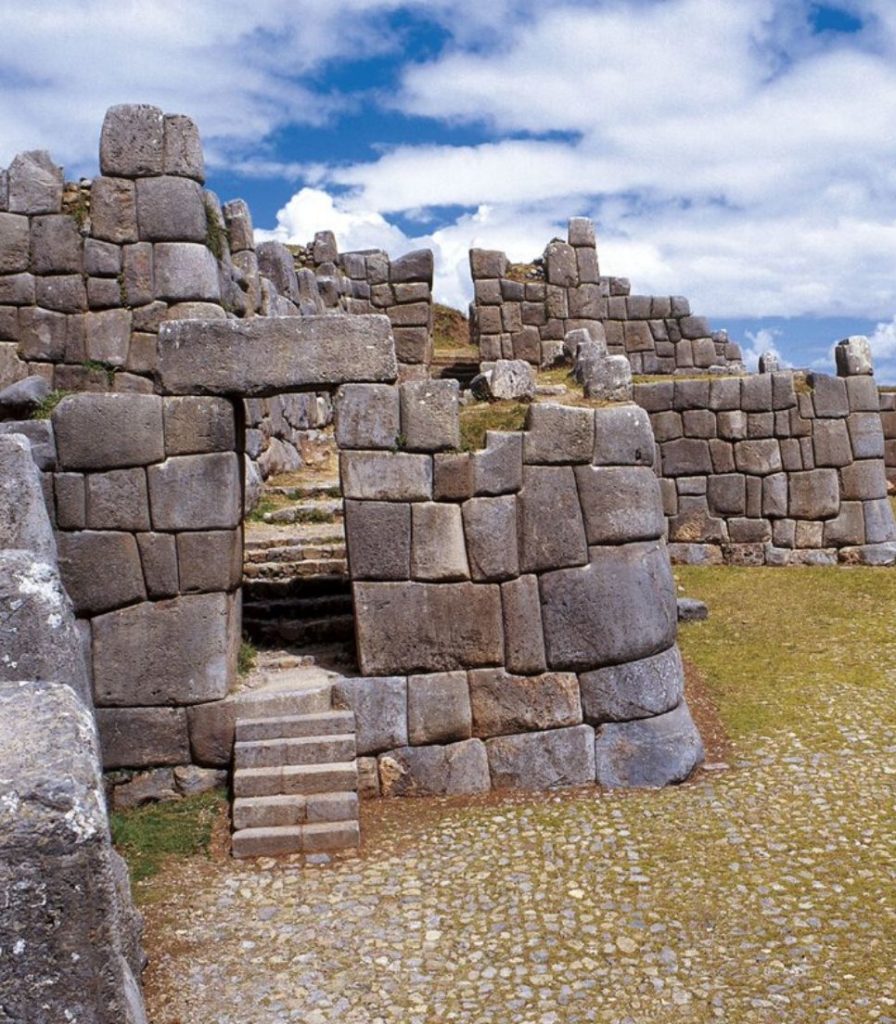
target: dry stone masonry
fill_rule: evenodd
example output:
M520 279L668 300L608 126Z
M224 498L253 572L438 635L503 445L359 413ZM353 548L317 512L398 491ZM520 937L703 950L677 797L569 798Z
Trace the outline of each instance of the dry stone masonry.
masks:
M586 218L571 218L566 242L556 238L548 244L541 259L523 267L511 265L502 251L472 249L469 256L475 294L470 310L471 341L479 347L481 360L487 364L499 359L521 359L537 366L550 366L563 359L563 342L569 330L586 329L595 341L606 343L610 354L627 356L634 374L661 374L698 369L734 372L743 370L740 347L729 341L724 331L713 332L705 318L692 315L687 298L632 295L628 279L600 276L593 223Z

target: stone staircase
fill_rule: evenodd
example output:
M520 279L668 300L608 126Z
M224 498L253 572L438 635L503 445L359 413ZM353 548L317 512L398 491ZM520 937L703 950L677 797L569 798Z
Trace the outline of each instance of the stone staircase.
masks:
M458 381L462 390L468 389L472 380L479 372L479 354L478 349L471 347L461 349L436 351L433 356L431 367L431 376L435 379L454 379Z
M264 688L241 702L236 716L233 762L233 821L232 852L235 857L273 856L298 853L313 854L358 847L360 840L358 816L357 769L354 714L332 708L331 688L319 669L310 667L267 673Z

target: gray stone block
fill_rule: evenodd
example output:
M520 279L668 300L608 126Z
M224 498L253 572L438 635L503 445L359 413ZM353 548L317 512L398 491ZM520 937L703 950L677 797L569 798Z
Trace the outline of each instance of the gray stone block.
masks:
M87 292L82 276L78 274L41 277L35 278L35 300L42 308L65 313L77 313L87 309Z
M164 131L162 173L166 175L178 175L194 179L200 183L204 182L204 159L201 141L197 126L188 116L177 114L165 114L164 119Z
M353 584L358 652L362 672L366 675L436 672L501 664L503 660L503 635L500 592L498 585L466 583L358 583Z
M546 278L548 283L568 287L578 285L578 267L574 248L566 243L553 241L545 248L545 262Z
M121 281L125 298L129 306L143 307L132 312L134 330L141 330L156 333L161 322L171 318L169 309L163 302L153 301L156 293L155 286L153 254L153 246L146 241L123 247L123 275Z
M554 467L524 466L523 487L518 496L518 544L521 572L529 572L584 564L588 559L587 543L574 472L571 466Z
M39 559L33 551L0 549L0 680L14 682L20 679L66 683L89 708L92 702L83 646L76 627L71 601L63 589L55 566L48 560Z
M130 533L82 531L77 533L60 533L57 538L60 573L67 592L71 597L78 615L83 617L97 614L147 598L137 544Z
M407 253L403 256L392 261L390 269L390 280L393 284L408 282L425 282L431 287L433 278L434 262L432 250L422 249Z
M78 474L56 473L53 478L55 497L56 525L59 530L80 530L86 528L86 491L85 476ZM11 544L6 546L18 547L23 545ZM4 546L1 539L0 546Z
M754 475L766 475L780 472L782 468L780 445L776 439L757 439L740 441L734 445L735 464L738 472Z
M359 451L345 451L340 454L340 473L344 498L386 501L429 501L432 496L432 458L428 455L393 452Z
M400 676L379 676L373 677L339 678L333 685L333 707L351 710L355 714L357 754L362 755L371 754L408 744L408 701L407 680Z
M104 770L123 768L141 768L166 765L182 765L190 759L186 712L183 708L97 708L96 713Z
M788 478L786 472L769 476L762 480L762 502L761 511L763 516L771 518L785 518L788 513Z
M140 554L147 594L150 599L154 599L175 596L178 592L179 587L176 540L173 534L141 533L136 538Z
M847 420L850 441L853 455L857 459L884 458L884 435L882 427L880 414L876 412L851 412ZM869 381L868 377L857 377L846 383ZM822 464L818 460L816 454L816 464Z
M159 374L162 387L169 394L213 394L264 397L317 384L336 385L351 382L391 382L398 374L388 319L381 316L345 317L319 316L277 318L257 317L246 320L229 320L204 323L185 321L165 323L159 330ZM157 253L165 243L156 246Z
M708 443L703 439L682 438L667 442L662 445L662 463L663 475L667 477L688 476L707 474L712 473L712 465Z
M239 530L201 531L184 532L177 535L177 556L179 575L179 589L181 593L196 593L220 591L231 591L239 587L242 577L242 536Z
M491 496L518 492L522 486L522 466L523 438L521 433L508 433L497 431L486 431L486 449L472 453L474 493L479 496Z
M597 783L610 788L625 787L659 787L684 781L704 758L702 741L692 720L686 703L682 701L677 708L665 714L632 722L605 724L598 730L595 744Z
M590 409L550 404L537 404L530 406L527 416L526 432L523 436L523 462L528 463L552 463L591 462L594 446L594 415Z
M136 184L136 200L138 236L141 240L156 242L206 242L207 220L202 188L197 182L188 178L166 175L139 179Z
M839 547L853 545L863 545L865 541L865 526L864 503L859 501L845 501L840 503L840 511L836 517L825 522L822 544L826 547L832 546Z
M473 459L469 452L462 453L436 453L433 458L434 481L433 486L433 497L437 500L466 500L474 494Z
M35 217L31 222L31 257L29 270L37 274L80 274L82 270L82 247L83 241L76 222L73 217L62 214L54 214Z
M159 108L144 104L121 104L107 109L100 136L100 166L102 174L131 178L162 174L164 169L164 148L165 122L163 113Z
M202 594L151 603L145 602L98 616L92 622L94 693L98 706L132 706L183 705L220 700L228 693L236 661L235 650L239 643L239 625L234 603L226 594Z
M230 242L230 249L233 254L245 251L255 251L254 234L250 209L244 200L238 199L224 203L223 212Z
M99 312L89 312L85 318L85 336L86 354L88 359L117 367L123 367L128 360L131 330L131 312L125 309L110 309Z
M414 503L411 508L411 575L414 579L428 581L469 579L470 571L467 559L461 510L458 506L440 503Z
M221 294L217 262L212 252L203 244L191 242L158 242L153 247L154 293L156 298L169 302L198 301L220 302Z
M472 739L444 746L404 747L390 751L379 758L380 791L384 797L411 796L448 796L488 792L490 787L488 763L485 748L480 740Z
M63 187L63 169L56 165L49 153L42 149L18 154L8 168L8 208L10 212L30 215L60 213Z
M839 513L840 493L836 469L826 468L809 471L792 473L789 478L789 515L796 519L819 520L829 518Z
M469 672L469 690L473 721L473 734L480 738L553 729L577 725L582 722L582 710L577 677L572 673L560 673L552 672L534 676L509 674L503 669L480 669Z
M670 381L645 384L635 384L633 392L634 402L643 409L650 413L668 411L672 409L674 390L674 382ZM737 393L739 397L739 384ZM712 382L716 384L721 382Z
M587 544L614 544L637 540L650 540L662 536L665 524L659 482L653 471L647 467L627 466L616 467L576 466L575 474L585 525Z
M3 319L3 334L11 340L18 340L19 334L16 310L11 307L32 305L35 301L35 284L33 275L29 273L16 273L0 277L0 303L4 304ZM2 379L7 380L5 374Z
M469 688L465 671L423 675L411 675L407 681L408 740L411 745L441 744L468 739L472 736L472 718Z
M405 383L399 386L401 414L401 431L405 447L411 451L435 451L458 448L460 444L460 433L458 413L459 386L456 380L426 380Z
M684 671L677 645L666 651L648 658L595 670L580 676L582 706L586 722L594 725L645 718L665 713L677 707L682 699L684 688Z
M666 548L662 542L642 542L611 547L592 547L589 565L546 573L539 580L548 665L550 669L584 671L610 664L638 660L667 649L674 643L676 631L675 591Z
M239 525L242 513L239 460L235 452L171 457L161 464L152 466L148 470L149 495L153 529L161 530L232 529Z
M516 500L513 496L473 498L462 506L463 523L471 574L474 581L506 580L519 575L517 536Z
M825 375L812 373L807 376L807 381L812 391L811 397L815 415L820 418L846 417L849 412L849 404L845 381L839 378ZM803 413L802 401L799 408Z
M92 181L90 193L91 234L93 238L118 245L136 242L138 237L136 206L136 190L133 182L119 177L98 177Z
M593 461L594 465L637 465L652 466L654 458L654 441L649 416L645 410L634 405L622 405L614 407L599 408L594 410L595 424L595 443Z
M481 278L503 278L507 270L507 259L505 254L499 251L474 248L470 250L469 255L472 276L474 281Z
M850 377L854 375L873 375L873 363L871 349L868 339L863 336L852 336L837 343L834 350L837 373L840 377Z
M53 429L51 423L45 420L28 420L0 423L0 436L12 434L20 434L27 438L30 445L31 457L38 469L44 471L56 469L56 448Z
M107 469L148 464L164 459L164 441L161 399L154 396L125 394L69 395L55 409L52 418L61 469Z
M24 435L13 433L8 435L0 434L0 549L20 549L30 552L36 560L55 563L56 546L43 495L41 477L32 456L30 443Z
M596 243L594 226L592 221L588 218L584 217L574 217L569 219L568 224L568 240L570 245L577 247L594 247Z
M886 499L879 499L864 502L865 530L865 540L868 545L879 544L896 540L896 527L890 502Z
M113 530L144 531L149 529L149 510L145 471L141 467L89 474L86 478L86 525L89 530Z
M741 474L723 474L710 477L707 481L707 502L711 512L723 515L743 515L746 510L746 492L745 477Z
M841 496L843 500L863 500L884 498L887 494L887 482L884 464L881 459L861 460L844 467L840 470L841 490Z
M168 456L234 451L236 445L236 433L233 406L228 400L206 397L165 398L163 405L165 451Z
M827 420L819 419L814 424L813 438L814 464L819 467L839 467L847 465L853 461L853 456L846 419L831 419Z
M544 790L593 782L595 769L594 752L594 730L588 725L579 725L568 728L498 737L485 741L493 789L505 789Z
M411 512L409 504L350 500L345 502L345 524L350 572L354 580L407 580L410 575Z
M401 431L399 389L389 384L345 384L337 391L334 402L336 441L340 448L379 449L393 449L398 443Z
M851 412L877 412L883 409L876 384L873 378L868 376L854 376L846 379L847 394Z
M533 575L525 575L502 585L501 592L502 597L505 651L505 665L510 672L529 674L544 672L547 667L537 577Z

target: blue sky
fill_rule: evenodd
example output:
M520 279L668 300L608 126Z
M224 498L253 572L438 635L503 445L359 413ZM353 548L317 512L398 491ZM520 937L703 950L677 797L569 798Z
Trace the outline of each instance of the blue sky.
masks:
M597 223L602 272L630 277L637 292L683 295L752 353L774 346L790 364L830 368L830 344L852 332L872 336L880 379L896 383L896 5L890 0L725 0L489 0L256 0L251 5L233 0L83 0L76 19L62 0L34 0L0 9L4 53L0 61L0 160L7 163L18 149L47 147L72 177L95 174L98 128L107 105L140 100L195 117L206 144L209 184L222 198L245 197L252 207L256 228L266 236L305 242L319 229L334 228L342 248L381 246L394 254L425 245L437 252L437 298L462 307L470 295L466 253L471 244L503 249L515 260L533 258L571 215L591 215Z

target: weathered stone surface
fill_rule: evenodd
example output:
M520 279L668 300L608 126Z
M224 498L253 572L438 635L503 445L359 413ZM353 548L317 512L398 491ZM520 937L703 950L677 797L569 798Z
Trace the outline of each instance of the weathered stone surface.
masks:
M156 298L169 302L200 301L219 302L221 297L217 262L211 251L203 244L192 242L157 242L153 249L154 293ZM174 322L174 326L183 326L184 322ZM208 388L205 393L217 393ZM240 321L226 321L226 323L240 323ZM210 362L208 369L212 369L214 364ZM174 393L185 393L175 389ZM206 330L204 323L200 330ZM197 380L203 379L201 374Z
M597 783L609 787L659 787L683 781L702 762L704 755L702 742L692 720L686 702L682 702L677 708L665 714L632 722L605 724L598 730L595 746Z
M82 240L76 221L71 216L60 214L35 217L31 222L31 257L29 270L37 274L78 274L82 272Z
M411 451L436 451L455 448L460 446L460 433L458 413L459 385L456 380L425 380L405 383L400 386L401 431L405 447Z
M637 540L648 540L661 537L665 526L659 482L653 471L646 467L629 466L613 467L576 466L575 474L585 525L587 544L614 544Z
M691 476L708 474L712 473L712 465L708 443L705 439L687 438L680 438L662 444L662 468L664 477Z
M662 714L678 706L683 696L684 672L678 647L674 646L666 651L645 659L611 666L583 674L579 677L584 718L593 725L644 718Z
M468 579L470 574L465 545L461 509L455 505L436 503L416 503L411 508L412 521L411 574L414 579L429 581Z
M390 279L391 283L414 282L426 282L431 288L433 276L434 263L432 250L422 249L410 252L392 261L390 269Z
M19 354L22 359L60 361L64 358L66 343L67 318L60 313L44 309L28 307L20 310L18 319L20 336Z
M433 496L436 500L463 500L471 497L474 491L473 470L473 460L469 451L460 453L438 453L434 455L433 466L434 477Z
M190 178L166 176L139 179L136 185L136 204L139 239L157 242L205 242L207 231L206 210L201 186Z
M224 203L223 212L229 236L231 252L235 254L245 251L254 251L254 235L251 214L248 206L244 200L238 199Z
M347 451L340 455L340 470L343 492L346 499L361 499L387 501L424 501L432 498L432 458L426 455L395 452Z
M59 569L66 590L71 597L78 615L82 617L100 613L146 598L143 574L136 542L130 533L82 531L75 533L62 533L58 535Z
M552 241L545 249L546 276L548 283L568 287L578 284L578 272L575 251L571 245L557 241Z
M813 444L815 465L819 467L839 467L847 465L853 461L853 457L846 419L831 419L827 420L819 419L814 423Z
M499 586L491 584L457 583L355 583L353 587L359 657L362 671L367 675L434 672L501 664L503 656L503 635Z
M504 663L510 672L532 674L544 672L547 667L545 653L540 601L536 575L525 575L503 584L501 589L503 608L505 651Z
M399 389L387 384L345 384L337 391L334 404L336 439L340 448L380 449L392 449L397 445L401 431Z
M667 649L674 643L676 628L675 592L667 552L662 542L643 542L611 547L592 547L590 563L584 567L547 573L539 578L548 664L549 668L584 671L610 664L637 660Z
M588 218L584 217L574 217L569 219L568 224L568 240L570 244L577 247L581 246L594 247L596 243L594 226L592 221Z
M411 513L409 504L372 501L350 501L345 502L345 524L350 572L354 580L407 580L410 575Z
M841 491L841 498L846 500L878 499L887 496L887 482L884 464L881 460L860 460L840 469Z
M594 781L594 730L588 725L579 725L568 728L497 737L485 742L493 788L545 790L561 787L586 784Z
M637 465L652 466L654 459L654 440L649 416L645 410L634 405L623 405L615 407L599 408L594 410L595 424L595 443L593 461L594 465Z
M474 280L482 278L503 278L507 270L507 258L503 252L495 250L475 249L470 249L469 256L472 276Z
M505 580L515 577L519 574L519 563L517 541L516 499L512 496L473 498L462 506L463 523L471 574L474 581Z
M873 363L871 349L868 339L864 336L852 336L837 343L834 350L837 373L839 377L850 377L856 375L873 375Z
M177 553L179 572L179 589L181 593L194 593L233 590L239 586L242 578L242 538L240 530L185 531L177 535Z
M104 770L119 768L137 768L166 765L180 765L189 760L189 746L185 708L97 708L96 713Z
M32 457L30 444L24 435L12 433L8 435L0 434L0 549L26 549L36 560L55 563L56 546L44 501L40 474Z
M179 586L176 539L173 534L150 533L141 533L136 537L140 554L147 594L150 599L175 596L178 592Z
M518 492L522 485L522 463L523 439L521 433L515 432L486 431L486 449L472 453L474 494L484 496Z
M881 412L884 408L883 397L878 391L877 385L873 378L863 375L851 377L846 380L847 393L851 412Z
M404 747L390 751L379 758L380 785L382 796L442 796L483 793L490 789L488 764L485 748L480 740L472 739L443 746Z
M159 108L144 104L121 104L107 109L100 136L100 166L102 174L131 178L162 174L164 167L164 146L165 124L163 112Z
M408 740L411 745L441 744L469 739L472 734L472 720L469 688L465 671L423 675L411 675L407 681Z
M355 713L357 751L359 755L376 753L393 748L408 745L408 699L407 680L401 676L382 676L371 678L341 678L333 684L333 707L349 709Z
M740 441L734 445L735 464L739 472L754 475L766 475L780 472L782 468L780 445L776 439L757 439Z
M46 420L26 420L0 423L0 436L19 434L26 437L30 445L31 456L36 466L43 471L57 469L56 448L53 428L50 422Z
M8 172L8 208L10 212L33 215L60 213L63 187L63 171L43 149L18 154L11 163Z
M159 373L162 386L168 394L238 394L244 397L265 397L302 386L340 384L351 382L392 382L398 374L388 318L378 316L346 317L323 316L293 317L257 317L247 320L229 320L210 323L183 321L163 324L159 332Z
M547 673L534 676L511 675L503 669L480 669L469 672L469 688L473 719L473 734L481 738L524 732L547 730L577 725L582 722L582 710L577 677L572 673Z
M838 515L824 523L823 546L863 545L865 541L865 529L864 506L862 502L855 501L851 502L844 501L840 505L840 510Z
M828 518L838 513L840 497L837 472L833 469L829 468L789 474L789 513L791 517L798 519L818 520Z
M26 273L3 275L0 279L0 303L5 307L2 312L2 335L13 341L18 340L19 336L18 314L14 307L32 305L35 300L35 284L33 275ZM8 380L5 373L1 379Z
M854 412L849 415L847 422L853 455L857 459L884 458L884 435L882 427L880 414L876 412ZM863 381L868 379L862 377L857 379ZM822 465L818 461L816 456L816 463Z
M865 526L865 540L868 545L878 544L896 540L896 527L891 506L888 500L883 499L868 501L864 503Z
M207 397L164 399L163 409L165 450L168 456L233 451L236 445L236 434L233 405L226 400Z
M591 462L594 445L594 415L591 409L545 403L532 405L527 413L526 430L523 436L523 463L554 463Z
M81 641L76 628L71 602L62 588L55 566L46 560L37 560L31 551L0 549L0 678L3 682L25 679L66 683L88 707L91 703L90 685Z
M92 530L117 530L144 531L149 529L149 510L145 471L141 467L89 474L86 479L86 526Z
M149 804L178 801L181 797L176 788L172 768L166 767L136 773L128 782L115 786L112 792L111 801L112 809L119 811L131 810Z
M746 479L743 474L732 473L710 476L707 481L707 499L709 510L713 513L724 515L744 515L746 510Z
M846 417L849 412L848 396L844 379L814 373L807 376L807 380L812 390L811 398L816 416L820 418L837 417ZM803 409L801 398L800 410Z
M92 621L94 692L97 704L107 706L150 706L172 704L182 705L222 699L227 694L235 661L234 646L239 644L239 631L233 603L226 594L204 594L180 597L172 600L138 604L99 616Z
M190 117L179 114L165 114L164 119L164 133L162 173L166 175L177 175L192 178L201 183L204 181L204 159L201 141L197 127Z
M220 453L171 457L159 465L151 466L148 471L149 494L153 528L157 530L232 529L239 525L242 513L239 467L239 460L236 453Z
M161 399L154 396L123 394L70 395L55 408L52 419L58 451L60 467L64 469L107 469L148 464L164 459L164 441Z
M705 621L708 617L708 609L706 603L696 598L684 597L677 598L677 617L679 622L686 622Z
M119 177L98 177L92 181L90 196L91 200L91 233L94 238L118 245L136 242L138 237L136 207L136 190L133 182Z
M66 686L53 683L18 682L0 687L0 785L5 796L0 811L0 887L4 894L4 908L0 923L0 945L4 949L3 1010L8 1021L113 1021L131 1024L146 1022L135 976L141 968L139 947L140 921L131 904L126 869L122 874L109 837L95 726L90 712Z
M0 213L0 273L12 274L29 269L30 242L29 222L27 217L6 213Z
M489 396L497 400L514 400L530 398L535 394L536 384L534 370L527 361L502 359L497 361L487 375Z
M518 498L518 543L521 572L528 572L584 564L588 558L586 537L574 474L572 467L524 466L523 485Z

